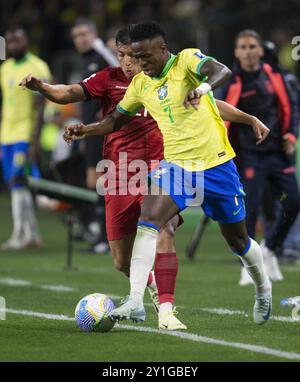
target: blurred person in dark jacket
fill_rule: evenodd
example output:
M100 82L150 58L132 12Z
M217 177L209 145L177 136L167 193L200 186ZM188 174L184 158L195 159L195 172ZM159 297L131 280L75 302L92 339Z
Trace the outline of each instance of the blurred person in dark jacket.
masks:
M273 281L279 281L283 279L274 251L281 245L294 222L300 209L300 196L295 171L295 155L298 132L299 112L296 97L280 68L262 61L264 52L262 39L259 34L252 30L244 30L238 34L235 40L235 56L237 60L233 68L233 73L231 79L222 90L221 98L242 110L259 118L271 131L263 145L257 146L250 129L227 123L230 140L238 154L237 161L240 175L246 192L247 226L250 237L255 237L255 227L266 183L271 183L272 191L281 202L282 210L281 218L277 219L270 232L266 233L266 238L262 245L267 270ZM244 285L248 283L247 272L243 268L239 285Z

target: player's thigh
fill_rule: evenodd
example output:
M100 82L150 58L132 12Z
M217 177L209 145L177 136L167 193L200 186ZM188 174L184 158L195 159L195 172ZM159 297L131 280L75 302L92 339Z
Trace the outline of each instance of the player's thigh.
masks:
M159 228L161 228L180 211L178 207L170 196L162 189L158 185L152 184L151 190L152 194L145 195L142 203L140 221L141 221L153 224Z
M4 181L9 184L11 180L13 175L12 168L13 170L13 156L14 150L13 152L14 147L13 146L15 145L3 145L1 146L2 158L1 162L2 168Z
M238 254L242 254L244 251L248 243L249 239L245 222L245 220L241 220L241 221L233 223L219 223L220 228L223 235L228 244L232 250L234 252Z
M138 219L140 215L140 210L141 196L125 195L105 195L105 208L106 228L108 241L120 240L129 235L136 233Z
M234 162L231 160L213 168L204 171L204 199L202 204L202 208L207 216L220 223L225 224L230 224L239 222L245 219L245 207L244 198L245 194Z
M16 184L20 184L20 185L24 183L25 171L28 160L29 147L29 143L25 142L19 142L14 145L12 172L13 179L13 183Z

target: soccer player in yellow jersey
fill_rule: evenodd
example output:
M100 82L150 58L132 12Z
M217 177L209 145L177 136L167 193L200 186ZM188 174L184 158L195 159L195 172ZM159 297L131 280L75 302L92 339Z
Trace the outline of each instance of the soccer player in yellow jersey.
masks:
M253 315L255 323L262 324L268 320L271 311L272 301L271 284L265 272L260 246L248 236L245 224L244 194L235 165L232 160L235 154L227 138L226 128L221 118L211 91L226 80L230 71L223 65L212 58L204 55L197 49L185 49L175 56L168 51L164 30L157 24L150 21L132 26L130 34L134 56L138 59L143 71L134 77L116 111L101 122L85 126L79 125L66 127L65 137L67 141L93 134L109 134L124 123L128 117L144 106L156 121L163 135L165 160L160 163L160 167L148 175L151 181L151 193L144 197L140 219L132 255L130 271L130 295L126 302L110 314L111 318L116 320L129 319L142 322L145 318L143 299L148 274L154 262L158 232L174 215L196 201L200 204L207 215L219 222L222 233L233 252L238 255L255 283L256 293ZM198 108L185 108L189 103L193 103L195 96L201 99ZM265 139L268 129L263 129L257 144ZM192 95L186 99L189 89ZM248 116L244 121L249 124Z
M46 63L28 51L28 39L24 29L13 29L6 32L5 38L9 58L0 66L0 84L2 95L2 112L0 138L2 154L2 162L4 179L9 185L11 193L13 224L13 233L10 239L0 247L4 249L19 249L29 245L40 245L41 241L36 221L33 202L31 194L26 187L24 175L28 164L29 148L33 157L34 153L33 147L30 148L30 142L35 149L38 141L38 132L42 122L43 108L43 102L32 93L23 91L18 85L24 76L30 72L48 81L50 80L50 72ZM37 175L38 171L36 165L30 165L32 175Z

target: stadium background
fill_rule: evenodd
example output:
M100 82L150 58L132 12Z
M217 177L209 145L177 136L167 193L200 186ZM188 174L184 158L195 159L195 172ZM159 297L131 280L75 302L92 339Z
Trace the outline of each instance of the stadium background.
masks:
M185 215L186 224L178 235L178 249L180 268L176 297L181 316L188 324L189 332L228 342L226 346L215 343L191 342L174 337L159 336L155 333L144 333L115 328L113 339L107 335L102 337L86 336L74 327L74 323L50 315L55 314L71 318L77 301L86 294L98 291L121 297L128 288L127 280L115 271L109 256L83 256L82 245L76 244L74 262L79 271L67 272L63 270L66 241L66 234L58 215L46 211L38 211L38 217L45 245L41 251L30 251L0 253L0 295L5 296L10 312L6 321L0 321L1 337L0 361L22 360L95 361L129 360L182 361L216 361L299 360L299 324L291 322L290 313L278 304L283 297L299 294L299 265L282 267L287 281L274 289L274 317L264 329L254 327L251 321L252 287L241 290L237 285L239 266L224 244L214 223L209 227L194 263L187 262L184 254L187 242L199 218L198 212L193 211ZM56 82L69 83L79 80L81 58L74 49L70 36L70 28L78 16L91 17L97 24L100 36L106 41L114 36L117 29L124 24L144 19L153 19L162 23L169 37L170 50L175 52L188 47L197 47L215 57L229 66L233 63L233 39L237 32L246 27L254 28L265 38L278 43L280 63L300 78L300 61L291 60L291 38L299 33L300 0L275 1L239 0L182 0L146 1L98 0L6 1L0 0L0 35L4 35L6 29L15 25L22 25L28 30L31 50L48 62ZM11 224L9 198L3 186L0 196L0 241L8 237ZM231 342L268 347L270 351L230 347ZM150 307L146 326L156 328L156 318ZM35 317L37 312L43 312L46 316ZM295 355L286 356L285 351Z

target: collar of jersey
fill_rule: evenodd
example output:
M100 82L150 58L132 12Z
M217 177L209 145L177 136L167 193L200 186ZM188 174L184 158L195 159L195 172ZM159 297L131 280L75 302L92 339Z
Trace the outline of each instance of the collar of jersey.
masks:
M152 77L153 80L158 80L162 78L167 74L171 67L175 59L176 59L176 55L175 55L171 53L171 54L166 64L159 77Z
M30 53L28 52L19 60L13 60L15 61L15 65L20 65L27 61L30 55Z

